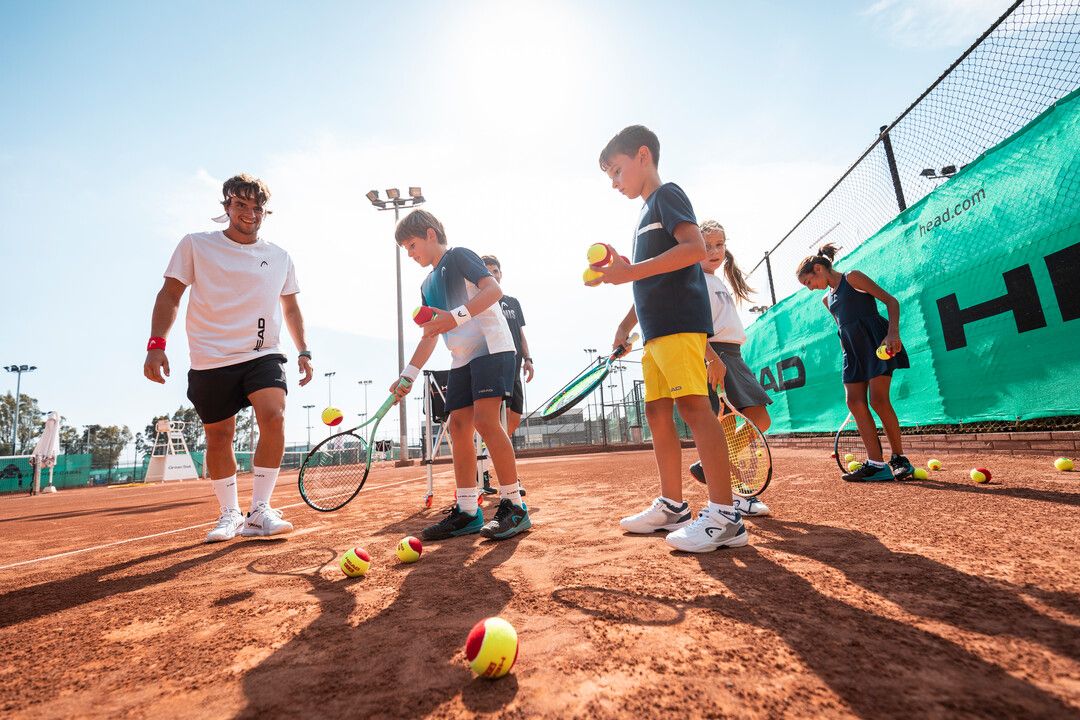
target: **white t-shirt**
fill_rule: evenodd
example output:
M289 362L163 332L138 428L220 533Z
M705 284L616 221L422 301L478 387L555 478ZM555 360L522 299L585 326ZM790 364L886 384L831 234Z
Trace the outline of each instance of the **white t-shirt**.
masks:
M713 333L709 338L710 342L734 343L740 345L746 341L746 335L742 323L737 313L733 296L722 279L715 274L705 273L706 284L708 288L713 324Z
M300 292L292 262L286 250L260 239L249 245L233 242L222 231L188 234L179 243L164 274L191 287L186 320L192 370L204 370L232 365L277 353L282 317L280 297Z

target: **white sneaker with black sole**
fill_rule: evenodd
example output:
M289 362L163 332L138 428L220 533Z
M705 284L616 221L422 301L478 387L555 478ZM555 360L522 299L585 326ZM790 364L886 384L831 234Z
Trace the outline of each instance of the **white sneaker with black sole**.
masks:
M259 503L253 510L249 512L240 534L247 537L254 536L270 536L283 534L291 532L294 528L292 524L282 519L280 511L272 508L267 503Z
M667 535L666 539L669 544L680 551L700 553L709 552L722 547L739 547L748 544L748 533L738 512L728 513L722 511L714 512L704 507L693 522Z
M771 511L767 505L755 497L747 498L735 497L733 504L735 508L743 517L761 517L770 515Z
M226 508L221 508L221 514L216 525L208 534L205 541L207 543L213 543L226 541L234 538L237 533L244 524L244 516L240 511Z
M658 531L672 531L682 527L690 522L692 516L688 505L685 501L680 505L675 505L663 499L658 497L653 502L646 510L620 520L620 524L623 530L631 533L648 534Z

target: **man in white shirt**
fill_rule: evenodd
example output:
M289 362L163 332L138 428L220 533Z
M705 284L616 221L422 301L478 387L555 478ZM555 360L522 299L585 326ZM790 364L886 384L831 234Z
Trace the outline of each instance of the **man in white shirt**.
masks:
M217 526L207 535L207 543L232 539L238 531L245 536L279 535L294 529L270 504L284 449L284 415L287 387L283 365L287 360L278 347L282 316L299 353L300 386L306 385L312 378L311 355L305 342L303 318L296 297L299 289L291 259L285 250L257 236L271 194L263 181L243 173L223 183L225 213L214 221L230 223L227 230L187 235L179 243L164 274L165 282L156 299L143 375L162 384L170 372L164 340L175 320L185 288L192 287L186 320L191 362L187 394L204 424L207 442L206 463L221 510ZM236 412L251 405L261 432L253 461L254 480L251 505L246 517L241 512L236 489L236 460L233 451Z

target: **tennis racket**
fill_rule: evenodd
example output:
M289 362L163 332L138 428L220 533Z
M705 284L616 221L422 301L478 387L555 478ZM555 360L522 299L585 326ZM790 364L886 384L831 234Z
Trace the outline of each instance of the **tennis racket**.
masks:
M842 473L850 472L848 464L858 459L860 455L865 456L866 452L855 421L853 416L849 413L835 435L833 457Z
M375 434L380 421L397 401L396 395L391 394L378 409L372 418L353 428L330 436L311 450L305 458L299 474L299 491L305 502L313 509L323 512L336 511L348 503L361 491L370 471ZM356 432L370 425L366 439ZM400 387L409 387L412 383L406 378L401 378Z
M764 435L750 420L731 405L722 386L718 386L717 391L721 404L720 419L728 446L731 475L731 485L733 494L745 498L756 497L765 491L771 481L772 473L771 453Z
M625 354L628 350L640 337L638 333L634 333L627 339L626 343L618 348L602 363L591 365L587 368L555 394L539 411L540 416L545 419L558 417L572 408L596 389L606 378L614 361Z

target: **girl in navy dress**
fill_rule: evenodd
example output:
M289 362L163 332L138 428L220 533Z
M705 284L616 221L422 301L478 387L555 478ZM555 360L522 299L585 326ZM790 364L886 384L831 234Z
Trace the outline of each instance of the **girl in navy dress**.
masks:
M822 301L836 321L843 354L843 379L849 411L856 421L868 458L858 470L842 475L844 480L854 482L905 480L912 476L914 469L903 453L899 422L890 401L891 375L896 368L909 368L908 356L899 338L899 302L865 274L856 270L841 273L834 269L832 262L838 248L827 243L814 255L806 258L799 264L796 275L802 284L812 290L829 289ZM891 446L892 456L887 465L883 460L883 452L870 407L878 415ZM886 305L888 320L882 318L877 309L877 300ZM877 351L883 344L891 357L885 361L878 357Z

